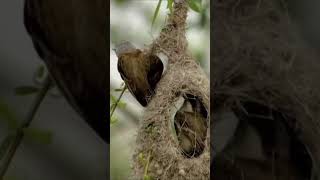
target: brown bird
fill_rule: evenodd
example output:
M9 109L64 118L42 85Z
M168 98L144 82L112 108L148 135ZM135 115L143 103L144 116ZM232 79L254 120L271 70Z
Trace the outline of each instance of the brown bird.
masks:
M25 0L24 19L25 26L32 39L35 48L37 52L46 65L51 76L68 101L73 107L99 135L105 142L109 142L108 138L109 132L107 117L107 85L108 81L107 76L107 64L108 54L106 49L108 46L107 35L108 37L107 29L108 7L107 5L108 1L102 0Z
M205 109L202 105L198 99L192 98L186 98L182 106L175 116L175 126L180 147L184 155L188 157L196 157L200 155L203 151L205 147L205 142L207 130L207 119Z
M163 72L164 66L160 58L155 55L148 54L140 50L135 48L130 42L124 42L116 46L115 51L118 57L118 70L121 76L132 95L133 95L142 106L146 106L153 95L155 88L157 84L161 78Z

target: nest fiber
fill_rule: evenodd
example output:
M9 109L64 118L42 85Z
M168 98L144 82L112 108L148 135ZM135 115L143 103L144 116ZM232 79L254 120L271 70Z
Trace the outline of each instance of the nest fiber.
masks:
M295 133L300 140L305 144L313 160L314 169L318 170L318 162L320 162L320 144L318 140L320 136L319 122L320 114L320 84L317 82L320 76L320 69L319 56L314 48L308 47L301 37L293 21L290 16L287 6L288 1L268 0L227 0L225 1L216 1L214 5L213 14L213 43L212 76L214 104L214 108L225 106L233 107L240 106L244 102L254 102L268 107L282 113L287 117L285 121Z

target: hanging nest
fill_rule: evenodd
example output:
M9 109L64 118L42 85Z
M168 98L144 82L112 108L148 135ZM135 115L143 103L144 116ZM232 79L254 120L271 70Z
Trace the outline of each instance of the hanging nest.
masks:
M266 0L226 0L215 2L213 10L213 22L212 26L213 43L214 45L212 55L212 76L214 104L212 105L215 110L225 107L232 109L241 109L249 103L265 107L271 111L281 113L283 118L283 122L304 146L309 158L312 160L311 165L314 171L312 173L314 178L319 171L320 153L320 84L317 82L320 76L320 65L317 52L312 48L307 46L303 41L301 37L289 15L287 4L290 1ZM225 178L231 172L226 170L226 164L217 162L220 156L217 156L217 161L213 160L213 163L224 168L217 168L213 167L213 177L221 171ZM245 177L240 167L240 172L238 177ZM271 177L259 175L261 178L270 179ZM256 169L250 173L255 173Z
M133 158L133 175L132 179L170 179L174 180L185 179L208 179L210 170L210 152L209 114L209 81L204 72L196 61L187 52L187 43L185 35L185 30L188 7L187 1L181 1L175 4L173 13L169 15L169 18L158 39L156 39L150 47L145 51L152 54L156 54L163 53L168 59L168 66L165 73L157 85L156 93L151 99L146 109L143 117L141 121L137 136L137 146ZM191 100L190 96L200 102L205 111L203 114L206 126L203 139L204 141L204 146L197 150L197 155L188 158L181 150L180 143L177 137L176 129L174 128L175 118L181 107L177 105L181 99L185 101Z

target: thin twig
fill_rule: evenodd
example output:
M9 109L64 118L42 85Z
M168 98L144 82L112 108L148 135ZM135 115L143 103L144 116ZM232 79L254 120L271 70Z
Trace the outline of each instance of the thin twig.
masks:
M149 150L147 161L145 166L144 175L144 180L148 175L149 164L150 162L151 152Z
M115 103L112 107L110 114L110 119L112 117L115 110L122 97L124 93L127 88L127 86L125 85L120 95Z
M2 165L0 169L0 180L4 179L4 175L5 175L14 156L19 146L20 145L24 135L23 130L24 128L28 128L30 125L40 105L47 93L51 86L51 80L48 74L44 81L43 87L37 95L31 107L31 108L26 117L25 120L21 126L17 131L14 139L10 146L7 154L4 158L3 164Z

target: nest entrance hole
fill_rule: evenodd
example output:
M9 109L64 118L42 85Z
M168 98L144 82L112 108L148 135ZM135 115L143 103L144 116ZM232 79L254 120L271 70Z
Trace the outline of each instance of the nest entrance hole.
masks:
M207 137L208 121L208 112L201 100L197 97L193 95L189 94L183 95L184 101L183 103L176 113L174 117L174 127L176 135L182 155L183 155L187 158L195 158L200 156L203 152L205 148L206 143L205 142Z

